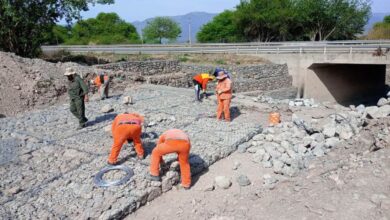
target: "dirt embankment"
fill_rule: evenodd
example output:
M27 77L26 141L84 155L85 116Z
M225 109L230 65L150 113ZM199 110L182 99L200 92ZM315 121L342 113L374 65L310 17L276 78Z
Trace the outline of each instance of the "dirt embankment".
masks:
M66 68L71 67L75 69L80 75L85 76L98 71L97 70L87 66L83 66L76 63L60 63L62 62L52 63L39 59L33 59L23 58L11 53L0 52L0 117L15 115L36 108L42 108L56 104L65 101L67 97L66 93L67 81L63 74Z

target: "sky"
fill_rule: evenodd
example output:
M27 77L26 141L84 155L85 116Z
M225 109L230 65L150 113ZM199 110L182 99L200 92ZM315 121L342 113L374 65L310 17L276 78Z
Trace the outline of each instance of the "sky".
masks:
M111 5L97 5L94 7L90 7L90 10L82 13L83 18L87 18L96 17L97 14L101 12L115 12L123 19L129 22L139 21L158 16L168 16L183 15L192 12L200 12L219 13L227 9L233 9L241 0L115 0L115 4Z
M158 16L168 16L183 15L192 12L200 12L219 13L225 10L234 8L241 0L115 0L115 4L111 5L98 5L91 7L89 11L82 13L83 18L87 18L96 17L97 14L101 12L115 12L123 19L129 22L139 21ZM377 13L390 13L390 0L372 0L372 12Z

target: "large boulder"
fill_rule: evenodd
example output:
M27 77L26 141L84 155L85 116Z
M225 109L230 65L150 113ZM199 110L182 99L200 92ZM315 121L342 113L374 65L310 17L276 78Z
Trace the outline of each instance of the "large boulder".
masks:
M380 106L388 105L390 103L388 99L384 98L380 98L378 101L377 106L382 107Z
M383 105L385 106L381 106L378 111L378 116L377 116L378 118L382 118L386 117L390 115L390 105Z
M329 123L325 125L324 124L323 131L324 132L322 132L325 137L327 138L334 137L336 133L336 127L334 123Z
M390 105L386 105L379 107L375 106L369 107L366 108L367 112L367 116L370 118L374 119L388 117L386 116L390 115Z
M131 96L124 96L122 102L122 104L128 105L129 104L133 104L133 100Z
M224 176L217 176L216 178L215 176L214 182L217 187L224 189L228 189L231 185L232 183L230 179Z
M108 113L114 111L113 107L111 105L107 104L105 105L101 108L101 112L104 113Z
M328 148L332 148L337 147L340 142L340 139L337 137L333 137L326 139L325 144L325 146Z
M360 113L364 113L365 109L365 106L362 104L361 104L356 107L356 111Z

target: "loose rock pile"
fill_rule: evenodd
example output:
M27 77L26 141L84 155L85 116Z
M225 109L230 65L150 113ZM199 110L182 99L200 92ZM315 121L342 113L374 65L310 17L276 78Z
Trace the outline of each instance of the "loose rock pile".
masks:
M371 134L358 133L368 124L368 120L386 117L390 116L390 100L383 98L378 101L378 106L368 107L361 105L356 107L352 106L339 113L332 113L325 117L316 117L309 122L301 119L295 114L292 115L291 121L283 122L274 127L269 127L264 129L263 133L254 136L250 143L244 143L238 147L238 152L252 154L252 161L261 165L265 168L272 168L274 173L292 177L297 175L299 171L309 166L309 161L314 158L324 156L334 148L345 144L354 137L358 137L369 146L371 151L382 148L388 143L390 144L390 140L387 136L389 132L388 129L383 129L374 138ZM265 179L265 184L271 185L268 175ZM305 99L302 105L297 106L311 106L305 104ZM272 104L273 100L268 99Z
M365 110L369 118L374 119L388 117L386 116L390 115L390 91L387 95L387 98L380 98L377 103L377 106L371 106L366 108L362 105L355 107L360 109L360 111ZM351 108L353 109L354 107L352 106Z
M333 114L320 120L313 120L309 123L293 115L291 122L284 122L274 127L266 128L263 133L255 136L252 140L250 144L246 144L239 146L239 151L252 154L252 161L260 164L265 168L273 168L274 173L280 174L292 177L297 175L300 170L308 167L308 161L313 158L323 156L329 152L333 148L338 146L340 142L348 140L360 131L364 123L365 116L363 112L353 111L345 113Z
M253 101L262 103L273 104L273 105L278 104L287 104L291 107L303 107L301 106L307 107L311 107L315 108L319 107L319 103L315 103L314 99L293 99L295 100L287 99L275 99L271 97L267 96L260 96L252 98Z

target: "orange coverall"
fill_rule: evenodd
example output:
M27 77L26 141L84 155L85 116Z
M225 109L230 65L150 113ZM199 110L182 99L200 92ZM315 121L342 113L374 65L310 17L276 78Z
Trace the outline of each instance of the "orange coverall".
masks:
M156 147L152 150L150 169L150 174L154 176L159 176L159 166L163 155L171 153L177 153L180 166L181 178L181 183L183 187L191 187L191 174L189 160L189 154L191 146L189 138L182 130L176 129L172 129L165 132L160 136Z
M100 76L97 76L94 81L94 83L99 89L102 84L101 79L100 81ZM109 79L110 78L106 75L104 75L104 82L107 82Z
M129 140L133 140L134 146L138 157L144 157L144 151L141 140L141 136L142 130L141 125L144 121L143 117L138 114L134 113L128 114L130 113L123 113L125 114L120 114L116 116L112 124L112 133L114 141L109 158L108 157L108 162L113 164L117 162L118 155L124 143Z
M101 98L102 99L108 98L109 88L109 77L107 75L101 76L103 75L100 75L95 78L94 83L97 87ZM103 77L103 82L102 80Z
M230 105L232 97L232 81L228 78L226 78L222 80L219 80L216 88L217 94L218 105L217 110L217 119L220 120L222 119L222 113L224 113L224 117L226 121L230 121L231 120L230 113ZM218 92L219 91L222 93L218 94Z
M204 74L198 74L193 77L193 81L194 80L200 84L202 90L206 90L208 82L212 79L209 74L208 74L202 73Z

